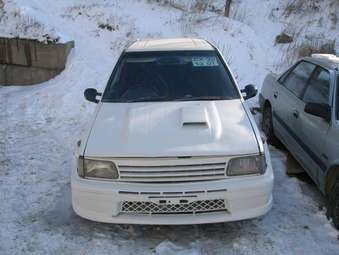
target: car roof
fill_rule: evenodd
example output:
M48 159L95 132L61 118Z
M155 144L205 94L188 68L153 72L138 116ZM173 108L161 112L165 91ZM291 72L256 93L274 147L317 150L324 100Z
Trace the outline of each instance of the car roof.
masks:
M334 58L327 58L326 55L322 55L325 57L321 57L321 54L316 54L319 56L307 57L303 58L302 60L308 61L320 66L326 69L332 70L339 71L339 61L338 63L339 58L338 57ZM327 56L329 56L328 54Z
M140 40L136 41L129 46L125 51L128 52L135 52L156 51L176 51L187 50L191 51L200 50L214 50L213 46L205 40L201 39L189 38L173 38L169 39L150 39Z

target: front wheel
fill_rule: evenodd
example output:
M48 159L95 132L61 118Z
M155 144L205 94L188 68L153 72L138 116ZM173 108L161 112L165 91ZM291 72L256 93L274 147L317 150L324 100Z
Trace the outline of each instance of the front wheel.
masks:
M279 144L278 140L274 134L273 128L272 111L270 106L265 106L263 111L262 124L262 129L266 136L268 144L277 145Z
M330 213L333 223L338 230L339 230L339 180L331 193L330 198L330 202L329 207Z

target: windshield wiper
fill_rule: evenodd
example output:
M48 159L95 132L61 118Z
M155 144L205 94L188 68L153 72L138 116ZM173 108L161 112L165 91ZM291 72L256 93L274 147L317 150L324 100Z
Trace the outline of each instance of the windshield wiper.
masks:
M134 99L129 99L109 100L104 100L107 102L119 102L123 103L142 102L149 102L174 101L199 101L218 100L228 100L233 99L233 97L225 96L201 96L197 97L188 96L179 98L161 97L142 97Z
M167 97L141 97L139 98L127 100L122 101L124 102L148 102L165 101L169 101L169 98Z
M231 99L231 97L214 96L201 96L197 97L186 97L173 99L173 101L198 101L202 100L200 101L207 100L224 100Z

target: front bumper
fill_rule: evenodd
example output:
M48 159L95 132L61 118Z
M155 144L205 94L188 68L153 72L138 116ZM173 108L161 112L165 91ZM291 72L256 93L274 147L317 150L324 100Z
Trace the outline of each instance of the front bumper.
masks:
M150 184L115 182L96 181L83 179L78 176L76 170L72 170L72 178L71 182L72 190L72 203L74 211L80 216L95 221L111 223L132 224L150 224L161 225L184 224L197 224L236 221L246 219L258 217L268 212L272 205L273 173L269 155L266 155L267 163L267 169L264 175L259 176L237 177L214 181L183 183ZM221 199L225 201L225 210L216 212L207 212L196 214L145 214L121 213L123 201L156 202L163 201L175 203L179 203L182 198L192 204L194 201L211 200L219 200Z

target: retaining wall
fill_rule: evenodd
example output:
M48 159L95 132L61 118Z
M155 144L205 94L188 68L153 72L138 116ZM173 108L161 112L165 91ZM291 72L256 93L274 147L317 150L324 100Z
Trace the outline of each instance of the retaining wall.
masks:
M74 46L74 42L73 41L65 43L43 43L36 40L16 38L0 38L0 85L26 85L40 83L48 80L54 77L64 70L69 53Z

